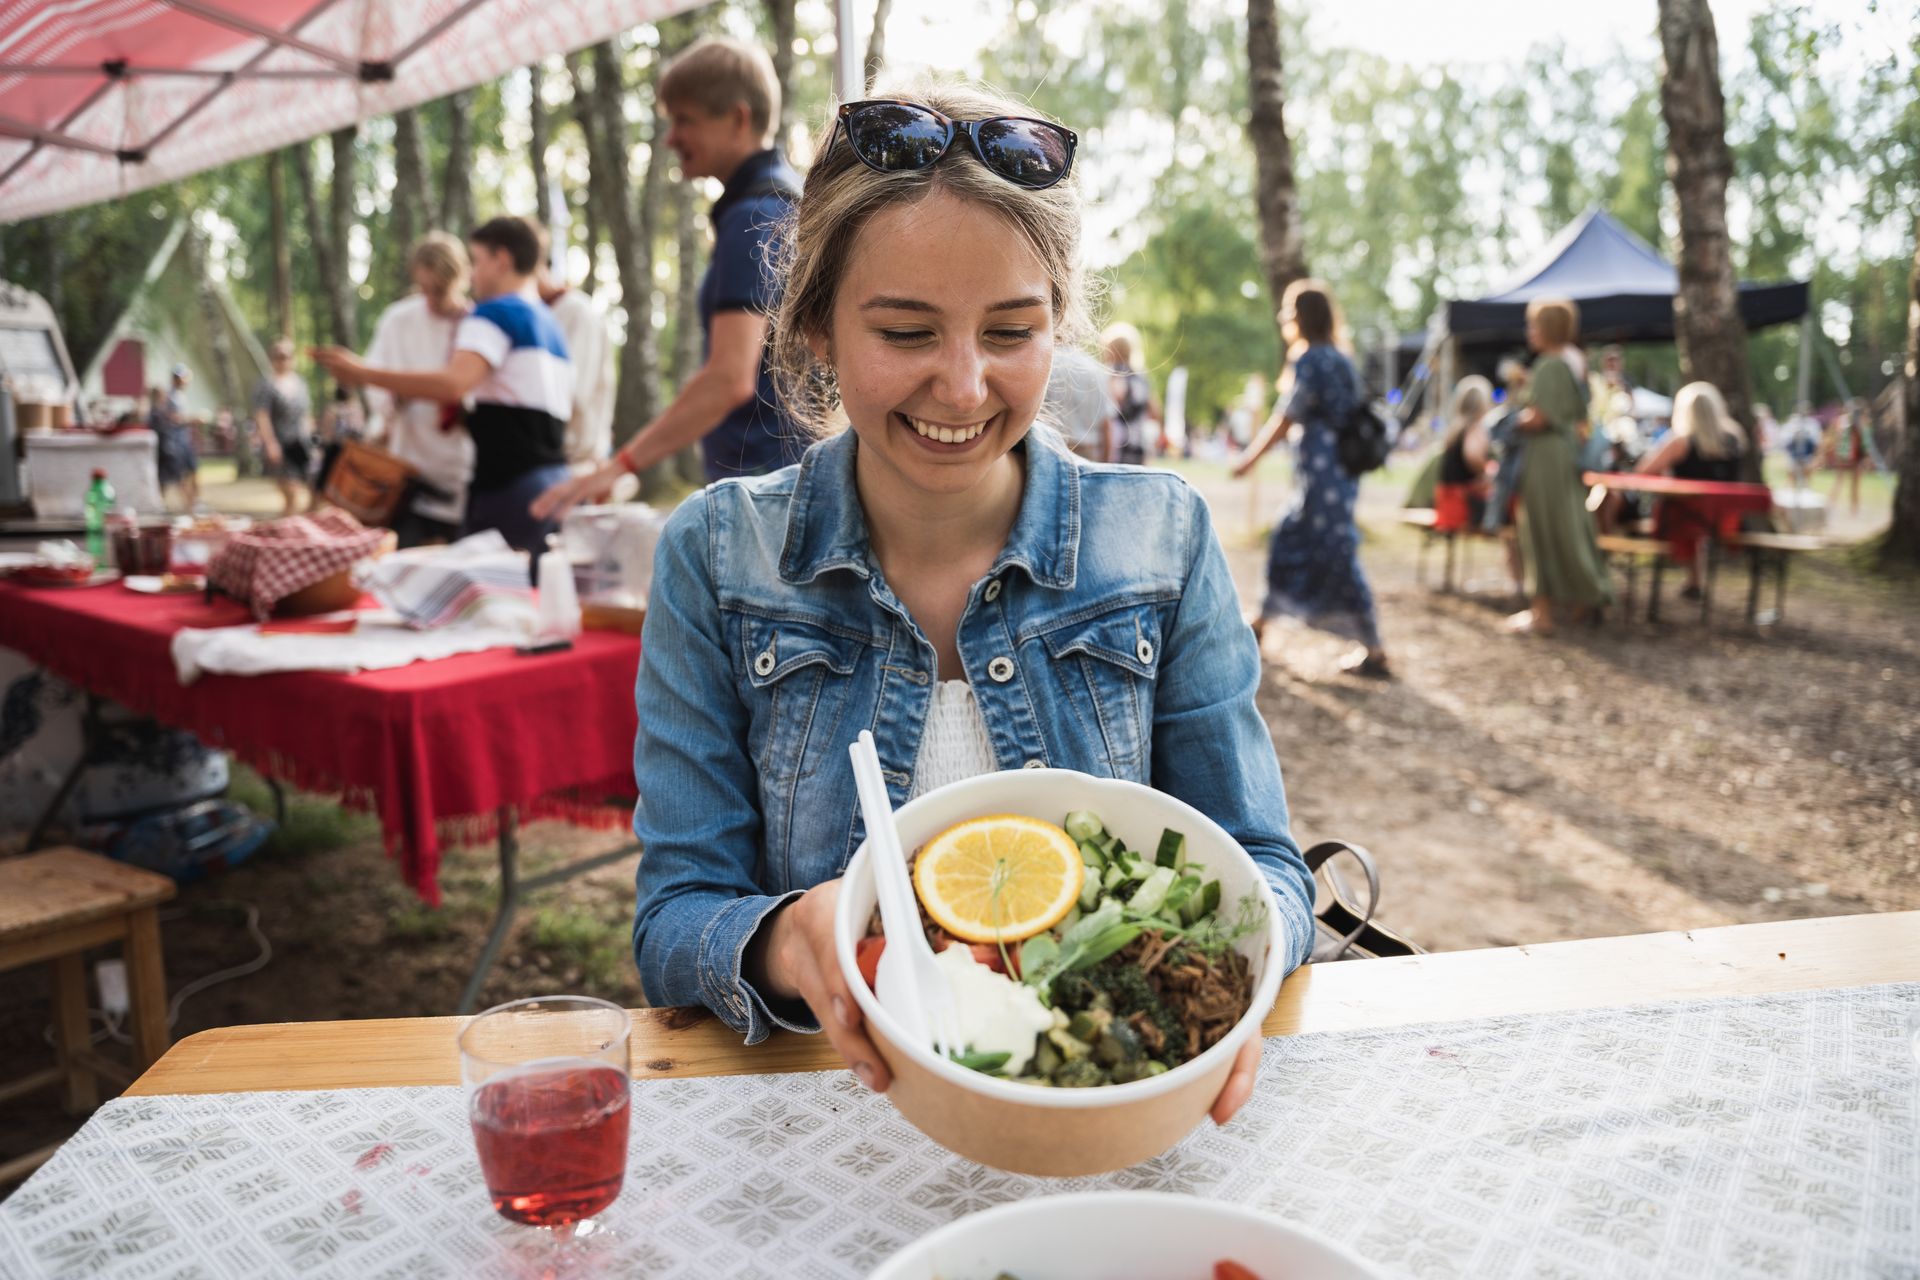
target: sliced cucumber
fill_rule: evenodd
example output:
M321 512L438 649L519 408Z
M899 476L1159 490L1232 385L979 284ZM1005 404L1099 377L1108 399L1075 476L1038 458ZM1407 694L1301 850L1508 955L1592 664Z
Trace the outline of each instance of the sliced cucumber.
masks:
M1170 868L1162 867L1153 870L1147 877L1140 888L1128 901L1128 909L1141 914L1150 915L1158 912L1164 903L1177 878L1176 872Z
M1090 870L1084 877L1076 908L1081 912L1094 910L1105 888L1098 873Z
M1181 915L1183 923L1190 925L1218 910L1221 898L1221 891L1219 881L1207 881L1201 888L1190 897L1182 909Z
M1169 828L1162 832L1157 848L1155 860L1158 867L1180 869L1184 867L1186 860L1186 843L1184 835Z
M1104 826L1098 816L1089 811L1074 811L1066 815L1063 826L1068 835L1077 842L1083 843L1097 839L1105 834Z

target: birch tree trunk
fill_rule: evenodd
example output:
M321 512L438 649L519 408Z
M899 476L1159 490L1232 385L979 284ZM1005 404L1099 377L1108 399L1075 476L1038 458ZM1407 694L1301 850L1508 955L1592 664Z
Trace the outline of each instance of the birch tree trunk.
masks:
M794 62L794 45L797 33L795 0L765 0L771 23L773 38L770 53L780 91L780 109L775 136L776 145L784 148L789 144L793 115L792 75Z
M269 299L270 325L276 337L292 338L294 333L291 254L287 217L285 167L285 151L274 151L267 156L267 181L269 196L270 247L272 276Z
M443 181L442 228L463 239L475 224L475 213L471 177L472 160L470 114L472 95L469 90L448 96L446 100L449 113L448 149Z
M1308 275L1292 148L1285 126L1285 93L1277 0L1248 0L1247 26L1250 110L1248 132L1255 159L1260 258L1276 310L1287 285Z
M1668 132L1667 170L1679 211L1678 293L1673 308L1682 382L1706 381L1718 388L1748 437L1741 468L1749 480L1760 479L1761 460L1753 410L1747 336L1738 308L1737 284L1726 220L1726 191L1734 167L1725 136L1725 104L1720 80L1716 29L1707 0L1659 0L1659 31L1661 43L1661 105Z
M541 220L551 229L554 213L548 204L549 172L547 162L547 154L551 139L550 116L543 94L545 66L537 63L528 67L530 94L529 101L530 151L529 159L535 187L535 207Z
M1907 331L1901 391L1902 421L1895 472L1896 478L1891 524L1879 547L1881 562L1920 566L1920 217L1915 218L1915 250L1908 290Z
M653 419L658 407L659 359L652 319L652 241L643 233L642 213L626 198L632 181L620 59L612 42L603 42L591 50L592 78L589 102L594 124L590 176L614 252L621 288L621 303L626 315L626 333L620 356L613 435L617 448ZM656 158L663 148L655 147L650 169L665 162Z
M892 5L892 0L876 0L876 6L864 63L864 83L866 91L870 94L884 67L886 53L885 44L886 26Z

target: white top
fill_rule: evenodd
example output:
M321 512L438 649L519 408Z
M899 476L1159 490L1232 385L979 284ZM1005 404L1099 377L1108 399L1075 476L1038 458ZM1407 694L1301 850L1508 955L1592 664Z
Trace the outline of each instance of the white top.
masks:
M422 496L413 505L423 516L456 524L464 517L466 490L473 470L474 445L465 430L441 430L442 405L426 398L399 400L382 389L369 386L364 389L370 410L369 433L375 440L385 436L386 448L416 468L428 482L454 495L449 503ZM424 296L415 293L395 302L381 315L365 358L373 366L410 371L432 371L444 368L451 359L459 319L434 313Z
M564 423L571 417L574 377L571 359L562 332L551 310L539 299L520 293L506 293L479 302L457 326L455 349L479 354L492 371L473 391L470 399L475 406L490 404L538 411Z
M965 680L941 681L936 686L909 792L909 799L950 783L996 771L998 767L981 713L970 685Z
M604 312L591 296L571 287L548 303L565 339L574 371L573 410L565 431L565 453L569 464L596 464L610 457L611 432L615 401L615 361Z

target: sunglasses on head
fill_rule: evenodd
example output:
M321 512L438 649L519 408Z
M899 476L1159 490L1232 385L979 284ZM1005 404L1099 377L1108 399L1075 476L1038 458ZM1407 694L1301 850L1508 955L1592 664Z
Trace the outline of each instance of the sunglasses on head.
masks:
M972 121L954 120L926 106L901 101L869 100L841 105L825 152L843 132L858 160L879 172L925 171L948 153L957 138L965 138L971 151L987 169L1014 185L1035 190L1050 188L1069 175L1078 137L1063 126L1032 118L1001 116Z

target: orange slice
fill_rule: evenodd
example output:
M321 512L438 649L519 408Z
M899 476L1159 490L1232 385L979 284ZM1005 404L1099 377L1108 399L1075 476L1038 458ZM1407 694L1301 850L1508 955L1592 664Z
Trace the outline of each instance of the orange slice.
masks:
M1023 815L998 815L968 820L944 830L921 848L914 865L914 884L928 915L949 934L968 942L1018 942L1057 924L1076 905L1085 869L1077 845L1061 827Z

